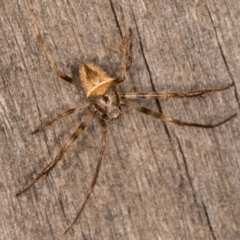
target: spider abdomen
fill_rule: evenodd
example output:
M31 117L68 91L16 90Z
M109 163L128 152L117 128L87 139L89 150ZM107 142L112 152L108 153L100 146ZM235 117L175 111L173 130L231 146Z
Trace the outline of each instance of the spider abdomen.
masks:
M114 83L114 78L112 78L104 71L99 67L94 64L90 63L83 63L80 68L80 78L84 89L88 98L91 97L101 96L105 94L108 90L108 89L112 87Z

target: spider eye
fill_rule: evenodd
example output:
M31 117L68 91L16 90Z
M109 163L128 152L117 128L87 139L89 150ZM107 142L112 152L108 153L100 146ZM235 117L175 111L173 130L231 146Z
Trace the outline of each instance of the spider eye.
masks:
M109 101L109 97L107 95L103 95L103 98L105 102L108 102Z

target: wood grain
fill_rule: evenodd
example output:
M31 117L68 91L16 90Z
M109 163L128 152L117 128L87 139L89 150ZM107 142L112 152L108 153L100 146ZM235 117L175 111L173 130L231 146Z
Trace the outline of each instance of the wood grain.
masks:
M60 79L53 73L47 59L34 36L29 9L29 3L25 0L0 2L0 77L0 143L0 189L0 239L159 239L168 240L175 239L240 239L240 176L240 120L239 116L224 125L212 130L177 126L172 124L165 124L148 116L126 109L119 120L108 122L107 147L97 185L79 221L67 235L62 234L74 218L82 202L93 177L100 148L100 130L97 120L93 122L71 148L62 160L45 179L41 179L32 189L17 199L14 195L24 186L54 157L64 142L79 124L82 118L78 114L59 121L42 132L30 135L36 127L60 113L83 102L84 91L78 92L74 87ZM218 122L239 111L240 73L240 33L239 29L240 15L240 4L238 0L175 1L151 0L135 1L131 0L49 1L35 1L34 6L43 38L61 70L77 79L79 65L84 61L94 62L115 78L118 73L121 53L120 16L120 5L124 12L128 26L132 28L134 39L134 62L125 82L120 86L121 91L154 91L158 90L185 91L209 87L223 87L233 82L233 87L221 93L206 94L204 98L172 99L164 101L148 100L139 101L142 105L158 111L162 111L184 121L204 123Z

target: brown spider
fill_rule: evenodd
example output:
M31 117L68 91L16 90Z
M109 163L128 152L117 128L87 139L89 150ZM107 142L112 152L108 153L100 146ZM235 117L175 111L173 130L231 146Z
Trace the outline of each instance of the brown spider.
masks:
M122 9L121 11L122 15L123 35L122 57L119 76L115 79L110 77L100 68L94 64L90 63L83 63L80 68L80 79L90 103L71 109L58 115L53 119L42 125L33 132L33 134L42 130L59 119L78 111L82 111L86 109L87 113L83 121L74 132L67 140L56 156L35 178L30 184L15 196L18 196L30 189L42 176L48 174L60 160L66 151L95 116L98 117L101 128L102 135L101 148L98 161L93 180L90 186L83 203L74 220L66 230L65 233L70 229L80 216L83 211L88 200L93 190L97 180L106 144L107 125L104 119L109 120L116 120L121 114L121 106L129 107L130 108L159 119L165 122L171 122L178 125L187 126L191 126L203 128L214 128L228 121L237 115L236 114L217 124L207 124L189 123L178 120L168 115L153 111L149 109L127 100L128 99L149 98L166 99L171 97L174 98L179 98L200 96L205 93L221 91L227 89L232 86L232 84L222 88L210 89L204 89L188 92L176 93L178 92L162 92L132 93L118 92L116 89L117 85L125 80L127 70L129 69L132 63L132 52L133 44L132 42L131 29L128 34L126 29L126 25ZM32 7L32 0L30 0L31 6L31 13L34 27L37 39L48 59L54 72L61 78L77 87L80 85L77 81L61 72L56 65L49 51L45 45L38 29L36 17Z

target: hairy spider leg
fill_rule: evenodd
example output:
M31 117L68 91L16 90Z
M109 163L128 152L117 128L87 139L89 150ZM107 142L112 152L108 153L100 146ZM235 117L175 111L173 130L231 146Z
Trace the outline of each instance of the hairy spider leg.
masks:
M174 98L178 98L193 97L200 96L206 93L211 92L216 92L225 90L234 85L232 84L222 88L213 88L196 90L188 92L153 92L141 93L129 92L123 93L125 92L119 93L120 97L127 98L125 99L129 99L148 98L146 99L154 98L161 99Z
M116 82L119 83L124 81L126 77L126 73L129 68L130 68L133 61L132 52L133 47L132 36L132 32L130 28L129 31L129 35L127 34L126 23L122 8L120 8L122 17L123 33L123 38L122 43L123 41L122 50L122 55L120 69L120 73L118 77L116 78Z
M49 51L45 45L40 33L39 29L38 28L36 17L34 12L32 8L32 0L30 0L30 4L31 4L30 10L33 21L34 28L36 37L39 43L46 55L54 72L61 78L66 81L76 86L79 86L79 83L74 79L66 75L66 74L59 70Z
M214 128L223 124L231 119L236 116L238 115L236 114L233 115L221 122L216 124L206 124L190 123L181 121L172 117L168 115L163 114L158 112L152 111L153 110L141 106L135 103L127 101L125 101L124 105L128 107L138 111L147 115L153 116L154 117L160 119L165 122L171 122L178 125L185 126L192 126L202 128Z
M89 107L90 105L90 103L89 103L85 104L85 105L70 109L58 115L50 120L44 124L40 126L35 130L31 133L34 134L42 130L46 127L50 125L54 122L60 119L73 113L77 111L81 111Z
M64 233L65 234L67 233L76 222L77 220L80 216L83 211L88 200L91 194L92 193L98 177L102 161L104 152L105 151L106 143L107 130L107 126L103 118L100 115L99 121L101 128L102 137L100 154L99 157L93 180L88 190L87 194L83 203L77 215L73 221L69 226Z
M38 174L35 178L28 186L18 193L15 195L18 196L30 189L42 176L49 173L53 168L61 159L64 154L67 150L74 142L89 123L93 118L95 113L95 111L92 111L88 113L83 121L70 137L67 140L64 145L60 150L55 158L43 169Z
M129 46L127 54L128 52L128 61L126 65L126 71L128 71L132 64L133 60L133 50L132 52L133 46L132 35L132 31L130 27L129 30Z

